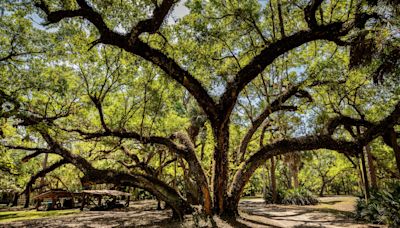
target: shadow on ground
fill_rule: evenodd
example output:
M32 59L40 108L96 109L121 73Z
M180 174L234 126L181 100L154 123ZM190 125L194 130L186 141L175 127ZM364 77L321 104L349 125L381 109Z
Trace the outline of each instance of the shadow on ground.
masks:
M243 200L240 204L241 217L236 219L228 220L222 220L214 215L213 220L203 221L198 221L193 216L189 216L182 222L170 220L172 212L169 210L156 210L156 201L149 200L133 202L129 208L121 211L85 211L77 214L41 219L21 221L9 223L0 223L0 227L87 227L99 227L103 228L112 227L209 227L213 225L220 227L294 227L298 228L303 227L369 227L365 224L359 224L352 219L351 208L355 205L346 205L346 201L354 204L355 200L341 197L337 198L331 197L332 199L324 199L320 205L312 206L299 206L265 205L261 199L253 199Z

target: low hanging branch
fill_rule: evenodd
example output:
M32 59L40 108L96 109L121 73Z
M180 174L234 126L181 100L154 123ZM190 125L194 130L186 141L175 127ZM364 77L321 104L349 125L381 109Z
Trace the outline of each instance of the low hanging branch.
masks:
M22 193L24 193L29 194L30 190L31 189L33 184L35 183L37 179L45 176L49 173L62 166L69 163L66 159L62 159L40 171L31 177Z
M292 152L306 150L327 149L339 151L345 153L354 154L359 145L357 143L338 140L333 139L330 135L322 135L320 136L308 136L290 139L284 139L274 143L264 146L247 160L241 164L239 169L234 176L233 182L231 183L228 195L237 203L239 199L246 183L247 183L251 176L259 166L265 163L265 161L274 156L280 155Z
M33 177L27 186L27 192L37 178L41 177L64 164L69 163L73 165L83 172L84 176L81 182L85 184L102 183L112 183L116 184L136 187L144 189L148 191L160 199L166 202L173 210L175 215L181 218L187 213L192 210L189 204L181 197L177 191L160 180L150 175L130 173L126 173L110 169L104 170L96 169L84 158L78 155L72 153L63 147L56 141L54 140L46 130L38 129L39 132L48 144L48 150L40 150L40 153L36 153L31 154L30 158L32 158L33 154L37 156L42 153L49 153L56 154L62 157L63 159L41 171ZM25 148L31 151L32 148Z
M135 132L125 132L110 130L103 132L89 133L79 130L67 130L70 132L77 132L87 139L106 137L117 137L121 139L135 139L144 144L158 144L163 145L170 149L173 152L183 157L188 163L192 174L194 174L202 192L204 200L203 205L205 212L209 214L211 213L211 200L208 182L203 169L195 153L194 147L189 145L191 143L190 139L183 138L183 135L175 135L173 136L183 142L187 140L190 142L189 144L182 145L174 142L172 139L156 136L145 137ZM22 159L26 161L43 153L52 153L60 155L62 157L82 171L92 181L97 182L104 182L112 179L96 179L100 171L95 169L87 160L75 154L71 153L56 142L44 128L35 128L35 130L39 132L48 144L49 148L32 148L20 146L7 146L8 148L13 149L35 151ZM29 115L22 112L16 112L17 118L21 120L20 125L23 126L28 126L40 124L50 124L55 120L62 117L53 117L47 118ZM149 175L150 180L142 181L143 185L128 183L130 185L145 189L151 192L162 200L168 202L167 196L154 191L154 189L149 189L152 181L154 181L162 183L162 181ZM186 203L183 199L177 200L180 197L174 196L174 202L179 204ZM130 173L133 182L138 177ZM170 192L172 188L165 191L169 194L178 194L177 192L171 193ZM122 183L115 180L111 183L117 183L121 184ZM117 174L128 178L124 174ZM157 188L157 184L152 186ZM168 185L164 184L164 188ZM187 208L185 205L183 208Z
M392 127L400 121L400 102L398 102L391 114L377 123L372 123L361 120L355 121L352 126L359 126L361 125L367 127L367 130L353 142L341 140L333 139L332 134L327 134L312 136L308 136L290 139L284 139L269 145L264 146L247 160L241 164L240 168L236 173L228 193L232 204L237 204L245 185L256 169L268 159L274 156L297 151L323 149L333 150L350 155L356 155L362 147L366 145L374 139L385 134L388 128ZM329 123L325 132L333 133L336 128L341 125L351 125L352 121L347 121L351 118L345 117L339 118Z

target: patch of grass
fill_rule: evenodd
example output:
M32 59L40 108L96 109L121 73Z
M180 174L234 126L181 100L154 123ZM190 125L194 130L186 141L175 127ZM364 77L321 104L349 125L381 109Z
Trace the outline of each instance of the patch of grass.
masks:
M73 209L69 210L63 210L43 211L30 210L28 211L10 211L0 212L0 223L5 222L10 222L24 220L28 220L41 218L46 217L54 217L62 215L66 215L78 213L81 212L77 209Z

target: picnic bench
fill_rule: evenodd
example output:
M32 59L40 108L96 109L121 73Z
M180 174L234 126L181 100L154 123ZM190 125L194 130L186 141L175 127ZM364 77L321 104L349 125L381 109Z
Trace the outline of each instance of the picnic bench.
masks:
M34 197L34 199L40 202L41 202L47 199L50 199L50 201L45 202L43 206L43 203L38 203L36 207L37 210L41 210L41 209L45 210L64 209L70 209L75 207L75 199L83 197L81 193L75 193L64 190L49 190ZM63 200L62 202L60 201Z

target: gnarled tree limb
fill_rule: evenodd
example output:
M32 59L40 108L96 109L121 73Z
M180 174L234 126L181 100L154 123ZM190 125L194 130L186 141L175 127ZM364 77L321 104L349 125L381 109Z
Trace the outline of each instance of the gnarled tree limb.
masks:
M294 110L297 108L289 106L284 106L283 104L294 95L298 92L299 88L300 85L297 85L290 88L285 92L278 97L259 114L253 122L252 120L252 125L248 130L242 140L239 147L240 162L244 161L244 157L246 153L247 147L252 137L257 130L262 124L268 116L277 111L284 110Z
M44 1L35 5L46 13L48 24L56 23L65 18L82 17L89 21L98 29L100 36L98 43L110 44L121 48L130 53L140 56L158 66L172 78L186 88L197 101L211 120L215 119L216 114L217 114L215 102L198 80L193 77L189 72L178 65L177 62L160 51L151 47L139 39L133 39L136 41L132 42L132 36L134 37L139 35L144 32L154 33L158 29L173 3L171 0L164 0L160 7L155 9L152 18L138 23L137 27L133 27L129 35L123 35L113 31L106 25L100 13L96 11L83 0L77 0L78 3L81 9L75 10L59 10L51 12Z

